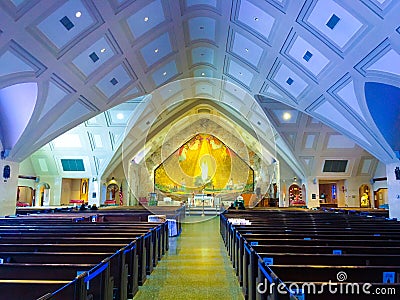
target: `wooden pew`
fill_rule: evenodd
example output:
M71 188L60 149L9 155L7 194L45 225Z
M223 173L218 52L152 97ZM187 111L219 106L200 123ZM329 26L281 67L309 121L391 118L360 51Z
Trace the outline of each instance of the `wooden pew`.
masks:
M25 263L20 261L24 259L22 255L10 256L10 251L31 252L38 254L42 251L49 252L59 251L76 253L80 252L81 261L94 262L95 255L89 255L85 260L81 251L83 249L100 253L111 253L118 251L109 257L108 267L111 273L111 280L118 282L116 286L110 285L111 293L117 293L113 299L126 299L128 294L130 298L136 293L138 284L142 284L155 265L168 248L168 231L167 224L146 223L133 224L128 222L122 223L105 223L101 224L85 223L55 223L51 220L41 224L42 220L31 219L27 222L16 221L12 219L11 224L0 222L0 238L2 242L0 246L2 255L6 255L5 260L9 266L18 265L32 265L32 261ZM34 255L35 261L44 265L50 263L47 261L40 262L40 255ZM52 255L53 264L60 265L56 258L61 256ZM56 283L42 278L41 286L45 286L43 280L47 280L48 286ZM72 263L64 261L60 264L73 265ZM32 278L24 280L33 282ZM112 260L117 256L116 263ZM44 239L48 244L42 244ZM124 245L124 249L117 250ZM77 264L75 255L74 264ZM62 282L58 280L58 285Z
M261 282L259 277L268 278L273 282L282 278L287 281L285 277L289 274L310 274L309 279L318 282L317 278L322 278L320 274L332 274L340 268L346 267L353 276L364 275L359 277L364 280L369 280L376 286L383 286L382 279L378 280L378 272L382 278L382 272L392 270L398 274L400 266L393 266L393 261L400 259L400 224L392 220L363 218L356 216L343 216L315 214L304 214L292 213L281 215L274 213L269 214L249 213L247 217L251 218L252 225L233 225L227 222L227 216L221 216L220 228L221 234L241 284L246 298L251 299L261 298L256 289L256 284ZM280 265L265 266L263 259L273 259L275 263ZM287 299L275 293L270 295L268 299ZM262 275L267 268L275 269L279 272ZM289 278L294 282L301 282L300 278ZM304 265L302 270L293 268L297 265ZM341 251L342 255L333 255L334 251L337 252ZM329 267L331 272L323 272ZM314 274L315 270L321 272ZM337 226L338 222L343 222ZM289 270L285 274L284 270ZM330 279L325 278L326 282Z
M19 280L0 279L0 294L3 299L24 300L28 300L36 299L42 296L50 291L56 291L61 288L70 283L71 281L70 279L66 280L39 280L35 279L25 280L17 279ZM73 288L72 291L68 293L69 296L72 295L72 298L68 298L73 300Z
M281 300L304 299L310 300L325 299L330 300L339 299L343 300L360 299L387 299L391 300L397 299L400 292L400 284L391 284L368 282L361 282L348 280L344 281L333 280L323 281L324 277L307 278L313 280L308 282L303 280L291 281L287 281L283 282L273 270L272 266L266 266L260 258L258 261L258 274L256 280L255 289L256 299L277 299ZM301 291L300 295L305 295L300 298L296 297L298 290ZM386 293L380 296L376 294L378 291ZM291 275L301 277L303 273ZM344 271L346 271L354 275L354 272L349 272L349 268ZM329 275L334 275L336 269ZM340 268L338 272L344 272ZM311 271L306 268L305 271ZM303 271L298 269L295 271ZM335 278L338 274L336 272ZM323 269L319 268L322 271L323 273Z
M86 273L85 282L88 287L86 291L87 295L91 295L92 299L107 300L113 299L113 283L110 274L110 265L106 258L101 264L94 265L82 264L49 264L45 265L41 264L7 264L1 265L0 282L0 289L3 293L0 295L6 299L28 299L26 293L27 289L26 285L30 286L32 291L28 293L33 300L43 295L43 291L40 285L42 282L42 287L46 288L53 287L60 288L58 284L68 281L72 281L77 275L78 271L91 271ZM20 290L11 289L9 288L16 284L18 283ZM68 294L69 299L75 299L74 294ZM39 283L38 287L32 285L34 282ZM37 278L34 280L31 278Z

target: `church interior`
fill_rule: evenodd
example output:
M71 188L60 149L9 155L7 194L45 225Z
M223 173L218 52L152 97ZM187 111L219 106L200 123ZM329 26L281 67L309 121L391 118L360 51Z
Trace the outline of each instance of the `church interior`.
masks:
M396 261L400 248L400 120L400 1L390 0L1 0L0 5L0 200L0 267L6 271L0 277L0 293L15 299L214 299L322 299L300 285L306 282L321 290L327 282L360 284L370 282L372 294L364 293L360 299L376 299L379 290L388 300L400 293L400 265ZM326 288L323 299L338 297ZM349 293L342 293L340 299L356 299ZM40 248L40 239L48 239L45 247ZM54 277L45 277L45 272L54 272Z

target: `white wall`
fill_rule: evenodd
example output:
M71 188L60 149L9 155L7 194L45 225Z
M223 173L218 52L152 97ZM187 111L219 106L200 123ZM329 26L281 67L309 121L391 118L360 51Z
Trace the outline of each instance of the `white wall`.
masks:
M307 178L306 187L306 195L303 196L306 201L308 209L309 208L318 207L320 206L319 199L319 189L318 180L314 177L312 176ZM315 199L312 199L312 195L315 194Z
M359 187L364 184L366 184L369 186L369 190L371 191L372 186L371 186L370 182L370 178L369 178L365 176L358 176L356 177L352 177L346 180L345 183L345 187L347 187L346 198L346 203L348 207L360 207L360 202ZM370 199L369 199L372 204L373 198L373 194L374 193L370 192Z
M41 183L48 183L50 186L50 205L60 205L61 197L61 188L62 186L60 177L50 176L41 176L40 178L40 182L36 184L36 186Z
M16 211L16 203L18 180L19 168L19 164L17 163L4 160L0 160L0 170L1 174L0 185L0 216L14 215ZM10 177L5 183L3 177L3 169L5 165L9 165L11 170Z
M386 176L386 165L380 162L379 163L376 170L374 175L373 178L385 178ZM373 183L373 190L376 191L381 188L386 188L388 187L387 180L383 181L377 181Z
M400 167L400 163L391 163L386 166L386 173L388 181L388 193L389 213L389 217L392 218L396 218L400 219L400 180L397 180L395 174L395 169L399 167Z

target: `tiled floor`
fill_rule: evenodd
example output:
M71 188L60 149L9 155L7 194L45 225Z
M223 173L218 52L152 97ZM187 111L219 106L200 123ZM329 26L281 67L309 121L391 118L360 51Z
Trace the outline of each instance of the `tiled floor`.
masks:
M186 300L199 299L244 299L239 285L219 232L219 217L209 218L207 217L205 221L200 217L187 217L183 225L183 229L180 237L170 239L170 248L168 252L159 263L144 285L139 288L139 291L134 298L136 300L159 299L182 299Z

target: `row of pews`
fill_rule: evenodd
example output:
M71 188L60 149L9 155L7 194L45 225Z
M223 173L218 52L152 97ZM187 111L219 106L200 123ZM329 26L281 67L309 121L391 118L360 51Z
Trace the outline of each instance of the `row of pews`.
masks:
M43 214L0 219L0 299L28 300L32 299L83 300L124 300L132 298L168 249L168 222L152 223L136 220L140 215L135 216L135 212L117 213L94 213Z
M231 210L220 216L220 231L246 299L393 299L400 299L400 222L386 218L322 211L259 210L240 212Z

